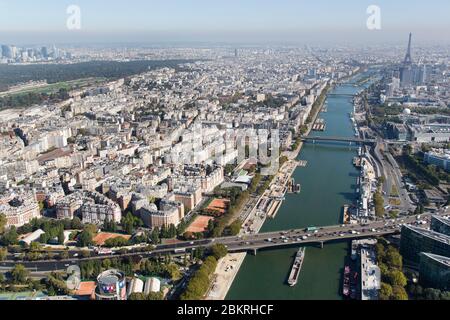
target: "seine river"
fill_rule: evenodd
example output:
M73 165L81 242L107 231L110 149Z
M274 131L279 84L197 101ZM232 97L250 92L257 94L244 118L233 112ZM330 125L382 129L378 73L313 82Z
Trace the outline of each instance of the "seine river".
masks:
M338 143L316 144L309 143L304 145L298 159L308 161L307 168L298 168L292 177L303 186L301 194L287 196L275 219L267 220L261 232L284 230L314 226L316 227L341 224L343 205L353 203L356 199L356 183L359 172L351 163L357 152L357 147ZM248 254L227 296L227 300L257 299L262 300L277 299L309 300L340 300L342 273L349 246L347 242L325 244L324 250L314 245L306 248L306 256L297 286L293 288L289 287L286 282L297 248L259 251L256 257ZM311 135L354 137L354 131L349 114L353 111L352 96L362 90L363 86L354 87L356 82L368 74L360 74L342 85L336 87L328 95L328 112L320 114L319 117L325 119L327 127L324 133L311 132Z

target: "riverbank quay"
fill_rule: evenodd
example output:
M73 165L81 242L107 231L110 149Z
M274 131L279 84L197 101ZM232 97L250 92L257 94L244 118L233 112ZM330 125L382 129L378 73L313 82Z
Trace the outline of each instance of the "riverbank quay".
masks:
M289 159L280 169L270 186L259 199L256 206L243 224L243 229L241 232L241 236L245 237L245 233L250 230L253 233L259 233L269 216L266 212L257 211L258 204L272 197L272 191L277 192L286 188L286 186L299 166L297 159L305 143L301 140L297 147L292 151L284 152L281 156L285 156ZM230 254L221 260L214 274L211 286L206 296L205 300L225 300L226 297L248 253L240 253L238 254ZM306 135L309 135L312 130L313 126L326 102L326 97L332 87L328 85L322 91L317 100L318 105L312 108L307 126ZM277 205L271 214L272 218L276 216L278 211L283 205Z

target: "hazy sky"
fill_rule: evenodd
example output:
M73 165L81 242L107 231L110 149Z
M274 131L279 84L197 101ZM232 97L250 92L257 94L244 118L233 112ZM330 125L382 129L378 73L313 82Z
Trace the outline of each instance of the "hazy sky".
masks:
M371 43L383 41L393 42L400 41L404 42L408 32L414 32L416 41L448 41L450 30L450 0L255 0L74 0L0 0L0 43L9 42L31 42L130 41L219 41L234 42L283 41L308 42L316 40L327 42L355 41ZM74 4L81 8L81 31L69 31L66 27L67 7ZM378 5L381 9L381 30L369 31L366 26L368 15L365 11L369 5Z

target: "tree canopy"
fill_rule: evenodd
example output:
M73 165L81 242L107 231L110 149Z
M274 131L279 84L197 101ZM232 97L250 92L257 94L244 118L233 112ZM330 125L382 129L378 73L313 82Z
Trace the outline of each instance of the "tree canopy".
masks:
M121 222L124 233L125 232L130 235L134 233L136 228L144 226L143 225L143 221L129 212L122 218Z
M77 240L77 245L80 247L87 247L93 245L94 245L93 236L94 238L94 236L91 230L86 229L78 235Z
M16 245L18 244L18 236L17 230L15 226L12 226L10 229L3 233L3 234L0 240L1 244L5 246Z
M210 248L212 256L214 256L216 260L219 260L224 257L228 254L228 251L226 247L222 244L215 244Z
M0 234L3 234L5 230L7 222L7 219L5 215L4 214L0 214Z
M403 265L402 257L397 249L383 241L380 240L375 247L382 278L381 288L379 295L380 300L408 300L408 295L406 292L405 288L407 284L407 278L402 271Z
M408 295L404 287L400 286L394 286L393 285L392 290L391 300L408 300Z
M205 260L199 269L190 280L185 292L181 296L181 300L199 300L203 298L209 288L211 275L213 274L217 266L217 259L213 256L208 256Z
M14 284L22 284L26 283L27 280L29 275L29 271L22 265L17 263L11 271L11 275L12 281Z
M381 289L379 293L379 299L382 300L389 300L393 293L393 289L391 285L385 283L381 283Z

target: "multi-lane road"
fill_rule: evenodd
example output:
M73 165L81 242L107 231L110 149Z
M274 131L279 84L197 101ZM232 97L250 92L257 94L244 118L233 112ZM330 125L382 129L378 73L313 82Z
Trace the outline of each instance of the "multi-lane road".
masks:
M378 139L378 140L373 150L375 159L380 166L381 172L386 179L383 185L383 191L384 195L385 203L388 204L393 188L395 185L398 192L398 198L401 204L398 206L391 206L403 212L413 212L415 208L402 182L402 175L399 167L396 161L389 151L382 153L382 150L387 150L387 145L382 139Z
M71 265L79 264L81 261L98 260L115 257L119 258L132 257L136 257L145 258L159 255L188 252L201 247L209 247L215 244L222 244L226 246L230 252L255 251L261 249L266 249L293 246L300 246L308 244L322 244L333 241L367 238L399 233L403 224L413 224L417 223L417 216L409 216L397 219L382 221L378 221L363 225L351 225L333 226L317 228L313 231L304 229L272 232L232 237L226 237L163 245L159 245L151 252L133 252L108 256L96 256L88 258L81 258L75 255L77 251L70 251L71 258L64 260L38 261L34 262L9 260L0 263L0 271L10 270L16 264L22 264L31 271L36 272L49 272L57 270L64 270ZM423 214L420 220L431 220L431 214ZM443 215L447 213L443 211L439 213Z

